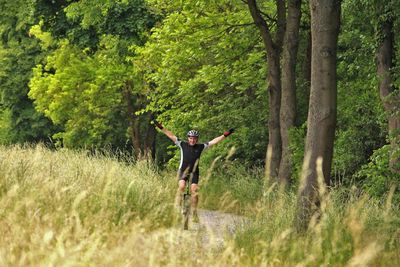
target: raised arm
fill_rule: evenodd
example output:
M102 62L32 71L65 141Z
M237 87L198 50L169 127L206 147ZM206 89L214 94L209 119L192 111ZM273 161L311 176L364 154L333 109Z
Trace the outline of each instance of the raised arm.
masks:
M232 127L232 129L228 129L230 130L223 132L225 133L220 136L219 136L208 142L208 146L212 146L218 143L223 140L235 131L234 130Z
M170 139L175 143L177 141L177 137L170 131L164 127L159 129Z
M164 127L163 126L162 124L157 121L154 117L153 115L151 119L154 125L160 129L165 135L175 143L177 141L177 137L170 131Z

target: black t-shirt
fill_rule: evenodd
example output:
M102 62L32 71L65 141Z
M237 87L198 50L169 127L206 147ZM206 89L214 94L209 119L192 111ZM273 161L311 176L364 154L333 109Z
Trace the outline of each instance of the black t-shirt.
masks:
M202 152L207 148L208 148L208 143L202 144L196 144L193 146L189 145L189 143L178 139L175 143L181 150L181 159L179 169L183 171L187 170L187 168L189 172L193 172L198 173L199 171L198 164L197 160L198 161L200 157ZM196 166L195 170L192 169Z

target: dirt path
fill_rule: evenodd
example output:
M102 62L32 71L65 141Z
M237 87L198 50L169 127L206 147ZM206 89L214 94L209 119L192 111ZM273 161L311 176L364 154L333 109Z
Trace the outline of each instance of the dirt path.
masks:
M237 229L243 226L246 221L245 217L219 211L199 210L198 213L200 221L199 223L191 223L189 230L191 232L196 232L201 236L202 242L204 246L209 246L218 248L223 246L226 238L233 235Z
M215 261L222 260L219 266L230 266L226 264L234 252L230 243L234 234L250 220L244 217L218 211L202 210L198 211L200 223L189 223L189 230L183 230L182 224L178 223L174 227L158 229L149 233L144 231L142 234L136 235L130 240L124 240L124 248L134 247L138 251L147 253L140 253L129 262L128 266L214 266Z
M140 240L136 240L135 243L144 244L167 244L166 246L171 249L175 249L178 247L190 247L191 253L203 253L207 252L218 253L223 250L225 246L237 230L244 226L244 225L249 219L245 217L219 211L202 210L198 210L200 222L198 223L189 222L189 230L183 230L181 224L179 224L175 227L155 231L150 234L144 234ZM177 257L181 257L183 255L177 255Z
M219 259L226 257L229 258L231 254L233 246L228 243L232 241L233 235L251 219L220 211L200 210L198 212L200 223L189 222L189 230L183 230L182 224L178 223L174 227L166 228L161 228L150 233L143 232L143 234L134 237L130 244L136 248L139 246L143 247L142 251L151 251L151 253L141 255L140 261L145 264L136 264L136 266L181 266L183 262L185 266L212 266L211 263L215 263L215 256ZM125 241L125 246L130 246ZM224 264L219 266L225 266Z

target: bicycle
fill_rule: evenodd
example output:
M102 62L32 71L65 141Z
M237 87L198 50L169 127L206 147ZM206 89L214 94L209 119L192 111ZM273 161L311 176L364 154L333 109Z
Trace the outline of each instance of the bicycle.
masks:
M183 224L183 228L184 230L188 230L189 228L189 223L191 208L191 192L190 187L192 179L192 174L189 175L189 180L186 182L185 189L184 193L182 194L181 207Z

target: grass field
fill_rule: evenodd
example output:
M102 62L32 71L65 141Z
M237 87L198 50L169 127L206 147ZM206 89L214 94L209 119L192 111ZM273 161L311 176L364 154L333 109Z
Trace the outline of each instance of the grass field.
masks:
M291 193L282 194L263 187L261 170L248 170L230 163L219 163L212 172L204 171L200 198L202 207L244 214L251 220L244 228L226 241L225 246L217 249L204 247L197 234L185 233L178 228L179 220L173 206L173 201L176 189L175 172L160 171L148 161L133 162L129 157L125 158L65 150L51 151L42 146L30 147L0 147L0 266L400 266L400 218L399 203L391 203L390 196L383 200L374 200L356 190L350 189L334 189L324 199L319 220L313 220L307 232L299 235L292 229L296 195Z

